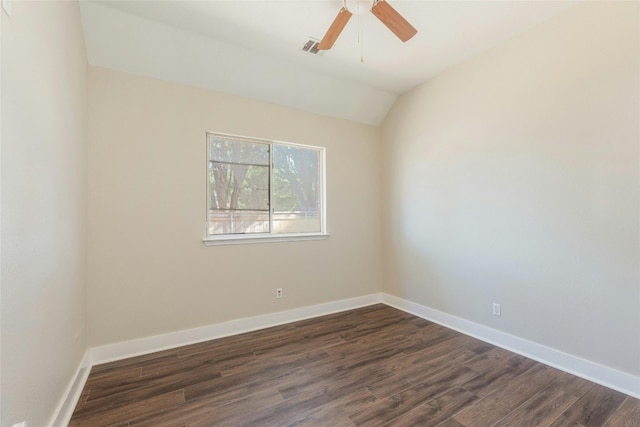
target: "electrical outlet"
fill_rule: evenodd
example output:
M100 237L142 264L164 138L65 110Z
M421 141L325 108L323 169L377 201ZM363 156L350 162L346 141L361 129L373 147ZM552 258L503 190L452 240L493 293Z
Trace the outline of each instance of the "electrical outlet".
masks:
M276 291L276 298L282 298L283 294L283 289L281 288L277 288Z
M492 312L494 316L501 316L501 304L495 303L493 303L492 308Z
M22 422L13 424L12 427L28 427L26 421L24 421Z

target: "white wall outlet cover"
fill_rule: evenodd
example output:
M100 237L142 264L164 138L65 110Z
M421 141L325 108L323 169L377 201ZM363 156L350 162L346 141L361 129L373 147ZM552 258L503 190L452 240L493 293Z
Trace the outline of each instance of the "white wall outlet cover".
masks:
M7 13L8 17L12 15L12 6L13 0L2 0L2 6L3 10ZM17 426L22 427L26 427L26 424L23 426L19 424L15 424L13 427Z
M25 421L18 423L12 425L12 427L28 427L27 422ZM5 2L5 1L6 0L3 0L3 6Z
M497 303L493 303L492 307L492 311L493 315L497 316L501 316L501 305Z

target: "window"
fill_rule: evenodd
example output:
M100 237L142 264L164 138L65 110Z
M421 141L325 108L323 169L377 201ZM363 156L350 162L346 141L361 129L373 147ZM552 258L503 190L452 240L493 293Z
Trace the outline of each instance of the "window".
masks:
M321 238L325 235L324 200L324 152L323 148L212 133L207 133L207 228L205 242L213 244L257 240L284 240L306 238Z

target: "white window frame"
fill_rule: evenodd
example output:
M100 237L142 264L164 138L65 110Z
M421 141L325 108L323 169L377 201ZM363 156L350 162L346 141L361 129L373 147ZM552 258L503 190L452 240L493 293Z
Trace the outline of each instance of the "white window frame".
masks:
M205 231L203 242L206 246L272 242L279 242L327 239L330 235L327 231L326 198L326 149L323 147L273 140L215 132L206 132L205 138L206 154L205 158L206 196ZM313 149L319 151L319 169L322 174L320 182L321 218L321 228L320 232L302 233L260 233L238 234L224 234L208 235L209 225L208 217L209 211L209 181L208 172L210 159L209 146L209 136L238 139L244 141L265 144L269 144L269 170L270 188L272 187L273 177L273 171L272 148L274 144L288 146ZM270 230L273 230L273 194L270 190L269 211Z

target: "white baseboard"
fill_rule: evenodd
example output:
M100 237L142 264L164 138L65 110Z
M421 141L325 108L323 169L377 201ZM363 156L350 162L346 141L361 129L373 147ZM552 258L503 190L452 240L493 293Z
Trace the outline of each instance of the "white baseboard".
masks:
M234 335L375 304L382 303L434 322L569 373L640 399L640 378L527 340L522 338L409 301L387 294L379 293L247 318L234 320L196 328L95 347L88 349L68 387L48 427L67 427L92 366L99 364L218 338Z
M375 304L381 302L382 294L371 294L363 296L273 313L229 321L201 327L148 337L112 344L91 348L91 361L94 365L195 343L257 330L329 314Z
M465 319L461 318L388 294L382 294L382 302L387 305L396 308L489 343L566 372L640 399L640 377L619 371L560 351Z
M132 340L118 343L95 347L88 349L61 400L50 422L48 427L66 427L70 420L92 366L99 364L204 341L247 332L357 308L379 303L382 299L382 294L371 294L363 296L252 317L224 322L197 328Z
M66 389L48 425L50 427L63 427L68 425L83 389L91 369L90 350L88 349L85 353L76 371Z

